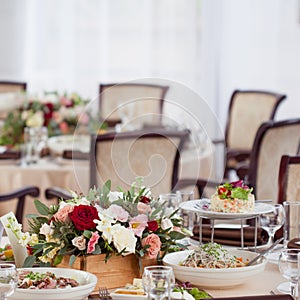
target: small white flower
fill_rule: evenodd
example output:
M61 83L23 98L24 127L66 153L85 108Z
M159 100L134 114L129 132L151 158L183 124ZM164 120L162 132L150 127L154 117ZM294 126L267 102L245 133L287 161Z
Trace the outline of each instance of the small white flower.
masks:
M76 247L81 251L86 249L86 240L84 236L77 236L79 237L75 237L72 241L72 244Z
M112 234L112 225L113 219L108 216L104 215L100 213L99 215L101 220L94 220L95 223L99 225L96 226L96 229L100 232L102 232L102 237L110 243L112 242L113 235Z
M20 242L18 243L24 247L26 247L26 246L31 240L30 234L27 231L26 233L22 233L21 237L18 242Z
M83 197L79 199L77 205L90 205L90 202L84 197Z
M137 240L135 236L133 231L120 225L121 224L117 224L113 226L112 225L113 242L118 252L121 252L125 248L125 252L121 255L127 255L133 253L135 253L136 244Z
M109 201L111 202L121 199L119 198L123 199L123 192L109 192L108 197L109 197Z
M52 230L51 226L46 223L42 223L44 224L40 227L40 229L39 233L45 235L45 236L47 235L51 235L53 232L53 228Z
M38 111L28 118L26 122L26 126L31 127L39 127L43 126L44 122L44 118L43 113L44 112Z
M165 230L170 228L172 231L173 227L173 224L171 220L166 218L162 220L161 223L161 227L164 231Z

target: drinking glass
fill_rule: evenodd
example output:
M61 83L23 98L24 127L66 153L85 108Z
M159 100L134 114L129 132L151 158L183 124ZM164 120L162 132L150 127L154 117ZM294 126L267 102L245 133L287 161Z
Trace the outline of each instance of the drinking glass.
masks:
M284 230L285 246L291 240L295 238L300 238L300 202L298 201L286 201L282 203L285 211L285 219Z
M194 213L190 211L181 210L181 215L183 219L183 226L192 232L193 231L194 223ZM194 192L192 191L181 191L180 190L176 191L177 196L178 194L179 199L179 203L186 202L184 201L194 200Z
M0 300L5 300L14 293L15 289L17 285L17 273L16 268L14 264L2 263L0 265Z
M181 200L180 196L176 193L170 193L166 194L160 194L159 197L160 201L165 202L167 207L170 207L176 210L177 209L179 209L179 205Z
M48 128L44 126L42 127L40 127L38 131L38 143L37 148L39 157L43 156L42 155L43 150L47 147L48 135Z
M279 257L279 268L280 272L284 278L288 279L290 283L290 292L291 296L295 299L297 290L298 280L299 277L298 272L298 253L300 253L300 249L284 249L281 253Z
M167 299L171 299L171 294L175 285L175 278L172 267L166 266L162 266L159 265L155 266L151 266L145 267L143 272L142 281L143 287L147 294L147 298L148 300L152 299L159 300L167 298Z
M264 229L268 233L269 237L267 245L270 245L274 243L274 236L277 230L284 224L285 220L285 215L283 206L280 204L275 204L273 205L272 206L272 211L265 213L261 214L259 219L260 221L260 227Z

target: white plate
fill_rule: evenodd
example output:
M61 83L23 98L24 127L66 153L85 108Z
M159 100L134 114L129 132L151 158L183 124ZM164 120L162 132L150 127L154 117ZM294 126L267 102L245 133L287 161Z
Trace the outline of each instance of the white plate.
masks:
M119 290L125 290L123 289L116 289L115 291L110 294L113 300L143 300L147 299L147 295L135 295L125 294L121 294L115 293ZM184 292L184 297L182 297L182 294L178 292L173 292L171 296L171 298L175 300L176 299L193 300L194 298L192 295L185 291Z
M251 278L264 271L267 260L263 259L257 264L249 266L234 268L215 269L209 268L197 268L182 266L180 264L189 254L192 250L187 250L183 251L175 252L166 255L163 259L163 264L172 267L176 278L177 279L183 282L187 281L198 287L205 288L210 288L221 289L230 288L246 282ZM232 249L228 249L229 253L238 257L242 257L245 260L251 260L259 254L243 250Z
M140 300L147 299L147 295L140 295L124 294L120 294L116 292L122 290L127 290L124 288L116 289L116 290L110 294L113 299L114 300L137 300L142 299Z
M82 152L88 153L90 150L90 136L88 135L63 135L59 136L49 137L47 144L52 154L53 153L58 155L62 155L63 151L66 150L79 150Z
M272 211L272 205L264 203L255 203L254 211L250 213L226 213L210 211L210 200L208 199L196 199L198 200L194 200L186 201L180 204L180 206L182 209L190 211L195 212L203 216L208 217L220 219L248 218L253 217L260 214L265 213Z
M79 282L79 286L77 287L61 289L46 289L42 290L24 289L17 288L15 292L12 296L8 297L8 300L47 300L81 300L85 298L94 290L97 283L97 277L94 275L88 272L71 269L63 268L25 268L20 270L29 270L35 272L44 273L49 271L53 273L57 276L68 277L76 280Z
M290 292L290 283L288 282L284 282L280 283L277 287L277 290L281 293L285 294L289 294Z

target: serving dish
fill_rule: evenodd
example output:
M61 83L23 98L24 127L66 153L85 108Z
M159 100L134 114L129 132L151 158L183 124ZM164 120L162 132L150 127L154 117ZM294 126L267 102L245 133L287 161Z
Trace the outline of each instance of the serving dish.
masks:
M180 208L190 211L198 213L203 216L219 219L229 219L248 218L253 217L260 214L269 212L273 209L271 204L255 202L254 212L240 213L229 213L215 212L210 210L210 199L202 198L204 199L198 199L194 200L186 201L180 204Z
M167 254L163 259L163 264L172 267L177 280L184 282L189 282L197 287L221 289L230 288L246 282L254 276L262 272L265 268L267 261L265 258L261 259L258 263L251 266L232 268L217 269L205 268L197 268L182 266L179 264L190 254L192 250L186 250L184 251L175 252ZM229 254L234 255L237 257L242 257L244 261L252 259L259 254L243 250L232 249L228 249Z
M51 272L58 276L66 277L74 279L79 282L79 286L70 288L58 289L23 289L17 288L14 293L7 299L12 300L43 300L41 299L50 300L83 300L94 290L97 283L97 277L90 273L83 271L71 269L63 268L21 268L20 270L27 270L40 273Z

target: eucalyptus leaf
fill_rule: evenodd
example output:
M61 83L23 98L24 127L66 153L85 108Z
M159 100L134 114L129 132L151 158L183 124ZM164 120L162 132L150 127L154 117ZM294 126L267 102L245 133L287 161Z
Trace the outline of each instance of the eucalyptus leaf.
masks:
M25 259L22 267L24 268L28 268L33 266L36 261L36 257L33 255L29 255L31 256L27 256Z
M43 215L47 216L49 213L49 208L47 206L37 199L35 199L34 202L36 208L38 212L42 215Z

